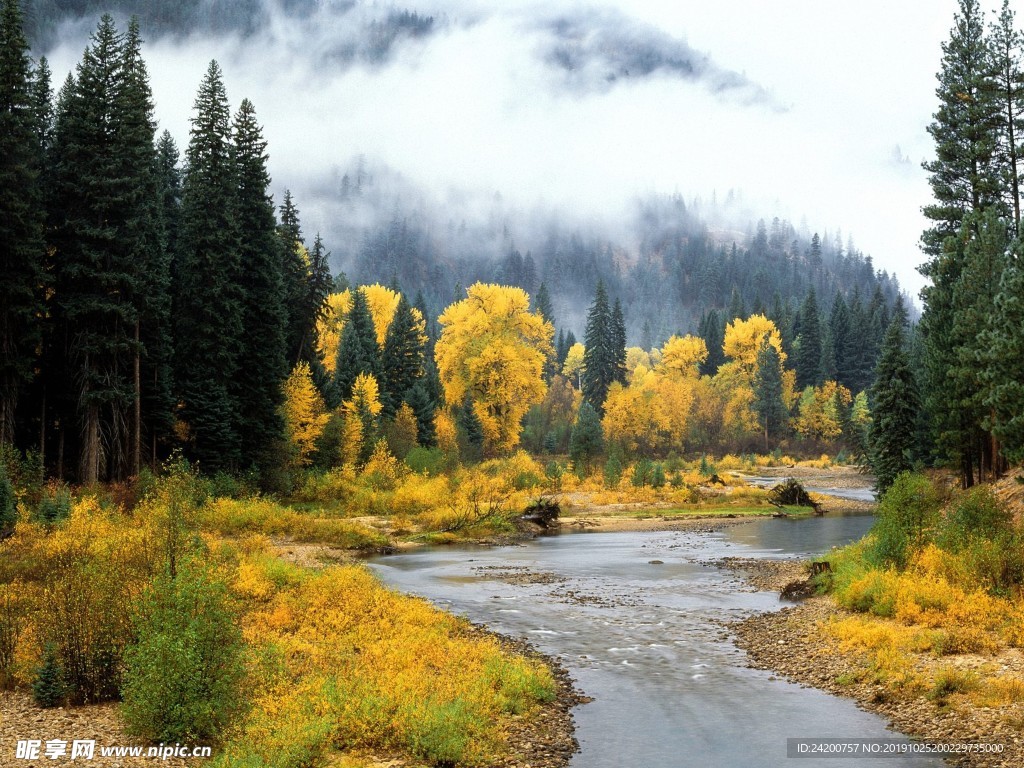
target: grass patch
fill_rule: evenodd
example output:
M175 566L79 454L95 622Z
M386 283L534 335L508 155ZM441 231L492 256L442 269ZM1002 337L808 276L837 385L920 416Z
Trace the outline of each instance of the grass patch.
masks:
M382 547L388 543L386 537L378 531L361 524L333 518L318 518L263 498L254 498L239 500L221 498L209 502L200 513L200 525L205 529L221 535L234 536L257 533L269 536L284 536L303 542L331 544L346 549L370 550Z

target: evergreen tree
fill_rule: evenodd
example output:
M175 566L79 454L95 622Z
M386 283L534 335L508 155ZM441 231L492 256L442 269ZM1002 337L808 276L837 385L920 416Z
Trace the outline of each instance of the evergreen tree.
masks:
M119 127L124 161L131 178L132 193L127 204L128 212L124 237L130 248L129 261L138 274L137 291L134 302L137 313L133 353L134 402L131 473L136 476L141 468L144 438L149 437L152 443L171 434L174 420L174 406L172 373L171 260L168 252L164 218L161 159L154 143L156 128L152 96L147 70L141 54L142 41L137 20L133 18L129 23L124 46L124 92L120 99ZM156 455L151 455L152 465L156 464Z
M103 17L72 79L62 93L54 134L53 211L57 315L67 347L61 352L68 362L67 379L75 383L76 413L65 414L68 420L78 420L81 432L80 467L83 481L95 482L104 468L109 479L137 470L140 461L143 339L141 327L166 320L166 304L159 292L166 289L166 264L159 224L152 104L137 25L131 23L127 36L120 35L109 15Z
M424 447L432 447L436 445L436 434L434 422L436 407L436 400L431 394L426 381L420 380L412 388L406 397L406 401L413 411L417 424L417 443Z
M995 158L1000 181L1007 207L1012 213L1014 235L1020 230L1020 187L1021 175L1024 170L1021 166L1021 119L1024 114L1024 73L1022 69L1022 51L1024 47L1024 35L1016 29L1014 12L1010 7L1009 0L1004 0L997 23L991 26L989 40L993 61L993 85L998 105L998 131Z
M713 376L721 365L725 363L724 344L725 325L722 321L721 316L717 310L712 310L703 316L697 333L705 342L708 352L708 356L700 365L699 371L701 375Z
M475 411L471 397L467 391L466 398L457 412L456 420L459 431L460 445L460 453L465 460L473 462L478 461L483 457L484 438L485 438L482 425L478 416Z
M603 413L603 404L609 388L618 378L617 357L615 347L615 330L613 326L612 313L603 281L599 281L596 288L594 301L588 313L585 335L584 372L582 385L583 396L599 413Z
M778 436L784 429L788 415L783 398L783 371L782 360L774 346L766 338L758 351L756 375L754 386L754 409L764 430L765 444L765 451L769 451L769 439L772 434Z
M624 316L620 301L617 297L614 303L611 318L610 330L611 336L611 348L614 370L614 380L624 385L626 384L626 354L627 334Z
M810 289L800 311L800 333L798 339L799 345L797 351L796 364L797 386L802 389L808 386L816 386L822 384L821 373L821 357L822 341L820 327L819 312L814 289Z
M343 328L339 345L333 385L334 397L337 401L348 400L352 395L352 388L359 374L364 373L377 376L379 372L379 353L374 326L363 292L359 290L354 290L352 303Z
M233 394L239 369L238 352L242 345L244 305L238 282L240 275L239 235L236 216L238 184L232 151L229 108L220 67L214 60L209 66L196 98L183 182L175 308L176 330L176 365L178 385L183 404L182 415L189 428L190 452L206 471L236 467L241 457L238 405Z
M869 393L871 404L872 421L869 432L870 465L877 479L878 491L884 493L901 472L911 469L916 434L916 422L919 405L918 392L905 347L904 332L905 316L901 312L892 319L886 335L874 382Z
M412 310L404 295L399 294L399 301L393 318L386 335L380 359L381 402L383 407L382 416L388 420L393 419L400 406L423 373L425 340L419 328Z
M233 391L238 407L242 465L269 466L282 435L283 425L280 413L283 396L282 386L288 375L286 353L287 311L283 303L282 248L277 233L273 201L269 193L270 178L267 169L266 144L251 101L244 99L234 119L232 157L237 185L236 200L236 221L241 235L238 251L240 283L242 333L237 359L240 376L236 377Z
M1004 454L1013 463L1024 461L1024 331L1024 244L1018 238L1013 244L1010 258L1002 273L987 330L982 339L982 349L986 351L982 358L983 371L982 375L986 388L985 405L991 410L992 430L1001 441Z
M41 165L40 135L43 130L34 91L27 43L22 30L22 14L17 0L4 0L0 16L0 446L14 441L15 414L20 392L32 376L36 348L41 340L42 288L45 283L42 197L38 182Z
M837 291L834 298L829 320L829 336L835 361L834 379L840 384L855 392L852 373L847 354L850 347L850 319L848 307L842 295Z
M600 418L595 409L586 401L582 401L570 434L569 451L569 456L575 470L579 473L588 471L591 463L603 450L603 431Z
M555 326L555 321L554 310L549 291L545 282L542 281L537 290L534 300L535 311L539 313L545 320Z
M284 254L283 277L285 296L285 304L288 314L287 352L289 361L297 362L307 354L308 332L315 321L311 321L307 312L309 292L310 270L309 257L303 241L298 210L292 198L290 190L286 190L283 203L280 208L280 224L278 230Z
M949 375L958 369L961 353L954 342L957 310L954 292L964 267L966 242L976 235L983 210L1002 204L997 155L1000 115L999 97L996 93L993 60L984 33L982 13L978 0L958 0L959 8L949 40L944 45L937 93L940 105L928 130L936 144L936 159L925 164L935 201L922 210L933 225L921 235L928 261L919 269L932 282L921 291L925 306L921 324L928 360L927 404L934 426L935 440L945 457L960 464L962 484L973 485L979 448L979 425L962 406L973 394L963 389L963 378ZM960 236L967 222L966 238Z

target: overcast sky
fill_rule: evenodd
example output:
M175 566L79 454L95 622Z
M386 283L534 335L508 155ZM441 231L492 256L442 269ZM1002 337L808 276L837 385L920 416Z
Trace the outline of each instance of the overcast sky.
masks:
M344 14L327 11L304 23L278 19L254 39L149 40L145 48L161 127L169 129L184 149L195 92L211 57L220 60L233 108L246 96L253 101L268 138L275 190L294 190L307 232L324 227L334 212L303 207L303 190L315 187L331 169L359 154L384 162L443 201L451 190L502 196L523 206L556 205L586 216L616 217L636 194L681 192L686 199L739 189L767 217L784 214L797 224L804 215L813 230L841 230L915 294L920 287L918 239L924 223L919 211L930 195L920 162L933 151L925 129L935 108L935 75L956 7L955 0L782 0L638 0L594 3L469 0L409 0L398 5L446 19L434 35L397 44L385 64L333 62L327 54L388 6L368 4ZM86 38L78 36L50 54L57 84L80 57ZM668 63L647 73L622 60L623 52L655 53ZM895 161L897 145L910 162Z

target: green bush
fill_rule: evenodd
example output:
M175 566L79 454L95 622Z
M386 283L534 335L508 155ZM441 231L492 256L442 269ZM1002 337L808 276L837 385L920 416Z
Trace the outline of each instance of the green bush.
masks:
M36 675L32 685L33 698L40 707L52 708L63 704L67 696L67 692L63 670L58 660L57 652L52 644L48 644L44 650L43 664L36 670Z
M67 519L71 511L72 499L70 490L64 483L49 486L44 492L35 514L35 520L47 524L55 524Z
M181 564L174 579L167 572L156 577L142 599L142 606L136 622L137 642L126 650L122 711L131 732L137 736L161 742L206 742L217 739L223 728L240 709L242 699L240 685L243 672L242 637L229 604L227 588L208 570L193 560Z
M652 487L657 489L663 487L666 482L666 478L664 468L661 463L654 463L650 476L650 483Z
M418 446L411 449L405 458L405 462L413 472L433 477L441 475L452 463L444 452L439 448L430 448Z
M635 462L632 473L631 482L634 487L643 487L651 482L653 473L653 463L648 459L642 458Z
M939 523L935 542L945 550L955 553L969 547L972 541L980 538L996 541L1009 536L1013 531L1013 522L1012 513L1002 505L989 486L979 486L966 491L953 503L948 506Z
M609 453L604 470L604 483L607 488L614 488L618 487L622 477L624 469L622 463L620 454L618 450L613 449Z
M877 565L904 568L911 553L918 550L931 540L943 500L941 491L932 481L921 475L904 472L898 475L879 502L876 522L872 530L874 546L868 558Z

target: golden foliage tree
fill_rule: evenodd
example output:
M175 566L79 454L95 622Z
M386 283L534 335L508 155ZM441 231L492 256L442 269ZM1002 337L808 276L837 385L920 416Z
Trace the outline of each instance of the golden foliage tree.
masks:
M669 371L675 371L682 375L695 378L698 374L698 366L708 358L708 351L705 341L698 337L689 335L682 337L672 336L662 348L659 367Z
M795 420L794 427L799 434L806 438L817 438L825 440L834 440L842 434L842 411L852 403L851 391L833 381L826 381L821 387L807 387L800 396L799 405L799 413Z
M365 296L369 312L373 320L377 343L382 347L386 338L388 329L394 317L401 296L390 288L377 284L361 286L359 289Z
M787 357L782 348L781 335L774 323L763 315L757 314L743 320L738 318L727 325L724 337L723 350L726 356L739 363L746 371L752 375L756 365L758 355L765 337L776 350L784 366Z
M323 363L324 368L328 374L333 375L336 369L338 349L346 317L351 308L352 302L352 295L350 290L330 294L323 312L317 321L317 352Z
M566 355L562 371L562 375L575 385L576 389L581 389L582 383L582 377L585 367L584 362L585 348L582 343L575 343L569 349Z
M322 433L329 419L323 399L314 384L308 363L300 361L284 383L284 402L282 406L282 414L285 425L285 433L289 443L293 449L296 463L301 466L309 466L315 447L315 443Z
M436 346L435 356L447 403L451 407L458 407L469 397L484 434L485 449L492 453L507 453L518 445L522 418L531 406L541 401L546 391L543 375L543 367L548 356L553 354L552 339L554 326L529 310L529 296L520 288L490 284L476 283L467 290L467 297L449 306L438 319L443 329Z

